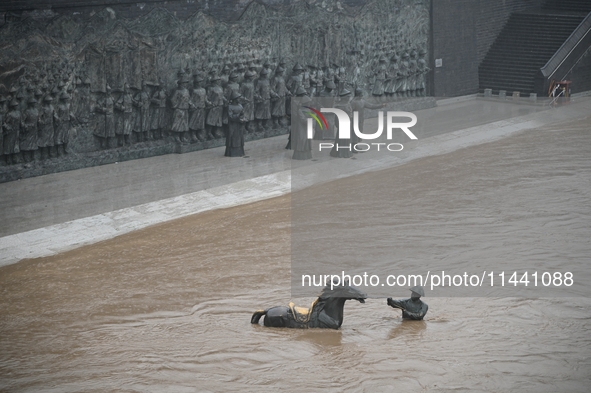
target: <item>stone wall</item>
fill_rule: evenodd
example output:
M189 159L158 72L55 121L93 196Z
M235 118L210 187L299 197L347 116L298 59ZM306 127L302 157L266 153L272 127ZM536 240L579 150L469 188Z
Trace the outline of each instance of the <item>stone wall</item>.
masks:
M423 79L429 70L428 48L430 20L428 0L319 1L275 0L244 1L236 0L145 1L140 3L124 1L80 1L56 0L51 2L35 1L2 2L4 22L0 29L0 94L6 101L0 105L2 116L7 117L15 101L17 111L29 122L35 111L28 112L31 99L37 100L37 112L49 96L61 123L67 118L68 136L53 146L6 161L11 168L29 167L28 172L37 174L77 167L75 162L65 165L60 162L76 160L85 166L112 161L223 145L223 133L212 133L208 139L194 137L191 141L174 137L177 110L175 93L183 84L191 91L201 78L207 90L219 76L225 89L230 74L237 73L238 83L243 83L248 71L258 79L264 68L272 79L278 67L286 70L285 77L292 93L296 93L298 82L293 80L294 69L300 67L313 74L312 65L324 73L315 92L309 85L305 87L309 94L318 94L330 80L335 82L337 94L346 89L363 88L368 95L381 96L388 93L383 77L384 72L401 81L396 91L392 81L389 99L425 95ZM143 111L140 100L158 97L166 100L162 124L153 128L157 104L152 100ZM269 129L250 129L247 140L288 132L277 123ZM180 146L193 143L193 147Z
M337 2L322 0L310 0L306 1L298 0L164 0L143 0L139 1L121 0L3 0L0 4L0 12L6 12L10 14L20 14L24 12L24 16L43 11L50 10L55 13L63 14L83 18L100 11L106 7L112 8L121 18L134 19L147 14L155 8L163 8L181 20L187 19L196 12L200 11L219 21L228 22L235 22L239 20L242 14L250 4L255 2L274 9L280 9L286 5L299 4L319 5L324 8L330 8ZM370 1L368 0L344 0L339 2L341 7L349 12L357 12Z
M442 67L436 67L433 76L433 86L432 95L439 97L450 97L477 93L479 88L478 71L478 66L512 13L540 7L542 0L432 0L432 9L433 59L441 59Z

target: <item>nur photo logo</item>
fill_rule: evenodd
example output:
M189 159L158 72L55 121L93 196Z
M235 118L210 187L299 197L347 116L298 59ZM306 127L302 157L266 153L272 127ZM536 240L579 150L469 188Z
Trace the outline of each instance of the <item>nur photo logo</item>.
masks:
M417 117L413 112L393 111L379 111L377 116L378 122L378 127L376 131L371 133L364 132L362 123L360 126L360 115L358 111L352 111L353 118L343 109L331 107L323 107L319 109L309 106L301 106L306 110L307 119L306 126L306 138L310 140L314 139L315 129L315 123L320 132L328 130L331 124L336 131L336 140L332 142L319 142L319 151L326 149L348 150L360 152L374 150L402 151L404 147L401 143L392 142L395 130L400 130L411 140L417 140L416 135L409 129L417 124ZM332 125L324 114L332 114L331 119L335 119ZM386 142L378 142L384 133L385 128Z

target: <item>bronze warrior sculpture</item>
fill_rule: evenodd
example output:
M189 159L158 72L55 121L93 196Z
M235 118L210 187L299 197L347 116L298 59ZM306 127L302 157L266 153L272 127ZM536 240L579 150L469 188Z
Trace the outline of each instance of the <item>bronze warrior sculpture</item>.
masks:
M424 296L424 290L422 286L416 286L410 289L412 293L410 299L394 300L391 298L387 298L387 304L394 308L401 309L403 319L418 320L422 320L426 314L428 310L428 305L420 300L420 296Z

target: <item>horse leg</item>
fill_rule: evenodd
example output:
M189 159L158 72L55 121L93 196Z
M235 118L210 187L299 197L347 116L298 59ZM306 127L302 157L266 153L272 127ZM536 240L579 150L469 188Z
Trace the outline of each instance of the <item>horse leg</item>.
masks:
M258 310L252 315L251 319L251 323L254 324L258 324L261 317L267 314L267 310Z

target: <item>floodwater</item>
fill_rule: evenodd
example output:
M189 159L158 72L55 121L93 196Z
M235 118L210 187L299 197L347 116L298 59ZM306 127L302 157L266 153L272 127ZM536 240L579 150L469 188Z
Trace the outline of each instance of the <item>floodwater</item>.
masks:
M563 298L483 297L426 297L430 309L424 321L401 321L400 312L387 307L384 298L369 298L366 303L346 302L344 323L340 331L271 329L249 323L253 310L290 302L290 231L292 195L248 205L205 213L156 226L56 256L22 262L0 269L0 391L14 392L393 392L441 391L446 392L587 392L591 390L591 300L584 296ZM377 184L406 182L426 207L423 218L418 208L408 219L411 233L423 232L440 255L453 254L462 235L484 255L499 247L558 270L566 270L573 261L589 261L591 232L591 119L561 127L533 130L493 143L416 161L367 176ZM450 228L436 225L416 226L423 220L436 224L438 220L479 221L474 209L454 209L455 204L471 202L481 197L490 211L524 211L503 222L504 232L495 227L493 240L471 226L454 225L453 242L441 232ZM543 228L558 235L555 244L524 254L517 240L520 228ZM388 230L377 217L358 226L355 230ZM356 179L343 179L317 188L334 187ZM405 297L408 291L392 290L393 297ZM448 260L441 258L439 269L445 269ZM312 299L292 299L304 304Z

